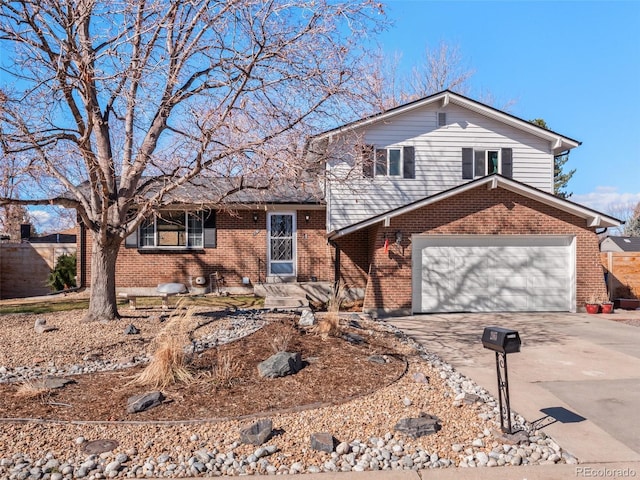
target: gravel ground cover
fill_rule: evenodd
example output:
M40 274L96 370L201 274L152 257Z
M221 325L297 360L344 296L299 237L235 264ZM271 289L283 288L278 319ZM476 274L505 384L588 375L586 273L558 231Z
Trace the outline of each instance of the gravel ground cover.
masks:
M246 414L234 419L158 421L150 414L141 421L93 421L88 413L84 420L51 418L19 420L0 413L0 478L127 478L235 475L257 473L288 473L488 466L492 467L544 463L576 463L576 459L542 432L532 430L523 418L515 416L513 422L523 433L512 439L497 432L498 406L487 392L387 324L356 316L358 328L345 328L356 320L353 316L342 320L343 331L367 339L359 354L378 355L393 353L406 359L406 373L390 384L388 380L377 383L375 388L354 395L352 389L347 396L311 406L309 400L299 407L275 408L266 413L262 399L269 394L264 385L244 394L243 402L262 414ZM152 309L128 313L115 329L113 324L81 324L82 311L42 315L3 315L0 340L5 347L0 354L0 380L15 388L18 379L33 378L47 374L99 375L96 370L127 371L148 361L154 340L163 329L162 312ZM266 331L267 313L258 313L241 318L212 311L194 319L194 348L198 353L217 348L221 337L229 340L227 345L239 345L242 340ZM343 384L375 367L374 362L359 362L355 346L353 352L338 357L338 363L318 371L315 383L339 374ZM442 428L434 434L414 439L395 430L395 426L402 418L417 418L424 413L437 417ZM262 446L244 445L239 442L239 429L261 417L273 419L273 436ZM310 435L326 431L335 438L335 450L330 453L311 449ZM337 337L326 341L312 339L336 357L353 343ZM32 333L35 320L43 317L65 335ZM89 447L101 440L115 441L107 452L93 453ZM139 335L123 338L122 330L130 322L141 328ZM224 402L228 391L216 390L218 401ZM108 398L113 392L104 388L103 397ZM91 403L84 407L91 413Z

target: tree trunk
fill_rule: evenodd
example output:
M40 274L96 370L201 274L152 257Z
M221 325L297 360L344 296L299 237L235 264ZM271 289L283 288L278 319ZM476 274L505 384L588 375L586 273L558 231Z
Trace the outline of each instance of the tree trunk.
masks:
M107 239L106 245L99 240L99 233L94 232L93 235L91 265L91 283L89 309L83 320L84 322L101 321L109 321L119 319L119 314L117 308L117 302L115 284L115 272L116 262L121 240L116 238Z

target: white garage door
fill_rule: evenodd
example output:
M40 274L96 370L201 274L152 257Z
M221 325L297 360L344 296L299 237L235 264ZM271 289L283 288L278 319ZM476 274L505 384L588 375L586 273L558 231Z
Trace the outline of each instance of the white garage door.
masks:
M413 311L419 313L452 312L551 311L575 311L575 263L574 242L572 237L546 236L413 236L412 241Z

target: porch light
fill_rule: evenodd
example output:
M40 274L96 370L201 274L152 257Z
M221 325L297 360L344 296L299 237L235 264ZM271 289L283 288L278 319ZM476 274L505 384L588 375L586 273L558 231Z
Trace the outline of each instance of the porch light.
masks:
M306 213L308 214L305 214L305 221L308 222L310 221L310 214Z
M402 232L399 230L395 232L395 243L398 245L400 245L402 241Z
M258 213L256 212L254 212L252 217L255 224L256 223L258 222Z

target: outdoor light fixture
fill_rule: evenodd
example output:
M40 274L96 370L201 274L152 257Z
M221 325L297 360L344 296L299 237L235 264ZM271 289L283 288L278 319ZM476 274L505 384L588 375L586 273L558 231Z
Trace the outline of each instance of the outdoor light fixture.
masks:
M305 214L305 221L308 222L310 221L310 216L309 214Z
M402 241L402 232L399 230L395 232L395 243L398 245L400 245Z
M258 213L256 212L254 213L253 214L253 219L254 223L257 223L258 221Z

